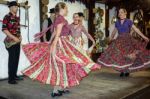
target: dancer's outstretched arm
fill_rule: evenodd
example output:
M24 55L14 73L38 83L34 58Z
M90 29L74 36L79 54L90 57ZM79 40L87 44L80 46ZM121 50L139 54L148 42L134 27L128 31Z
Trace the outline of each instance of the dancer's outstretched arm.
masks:
M114 29L110 37L110 41L113 40L117 32L117 28L114 28Z
M95 46L95 41L92 36L88 33L84 26L82 26L82 30L83 32L88 38L89 39L93 42L93 46Z
M149 42L149 38L146 37L135 25L132 25L133 30L138 34L147 42Z

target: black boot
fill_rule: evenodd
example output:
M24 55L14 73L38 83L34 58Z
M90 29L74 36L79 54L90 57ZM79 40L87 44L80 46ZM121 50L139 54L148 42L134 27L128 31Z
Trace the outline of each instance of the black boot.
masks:
M70 93L71 92L67 89L65 90L58 90L59 93L66 94Z
M125 73L125 77L127 77L131 74L128 72L127 72Z
M51 95L51 97L62 96L62 93L58 93L60 92L56 93L52 92Z
M11 84L18 84L17 81L13 80L9 80L8 83Z
M123 77L125 75L124 72L121 72L120 75L120 77Z

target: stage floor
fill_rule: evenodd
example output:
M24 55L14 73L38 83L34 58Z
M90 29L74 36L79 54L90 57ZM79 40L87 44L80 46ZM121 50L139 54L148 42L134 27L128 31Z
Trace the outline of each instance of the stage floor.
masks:
M112 70L113 69L104 68L99 71L94 72L90 74L87 78L83 79L83 80L79 86L75 87L70 89L71 93L69 94L64 95L58 99L120 99L129 95L143 88L147 87L150 83L150 70L141 71L136 73L132 73L130 77L126 78L120 78L118 73ZM48 85L43 85L36 81L33 81L27 78L25 78L24 81L20 81L18 85L10 85L6 82L8 81L0 81L0 95L9 99L52 99L50 95L51 90L52 92L52 87ZM147 98L142 98L145 99Z

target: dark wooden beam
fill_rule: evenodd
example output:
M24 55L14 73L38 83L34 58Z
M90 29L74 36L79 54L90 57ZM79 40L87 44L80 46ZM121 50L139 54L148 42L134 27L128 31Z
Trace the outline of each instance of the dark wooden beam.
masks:
M93 12L93 8L95 8L95 0L92 1L94 2L91 2L86 5L89 10L89 14L88 25L88 30L91 35L94 36L95 26L93 22L94 20L95 14Z
M105 7L105 36L108 37L109 35L109 9L110 9L108 4L106 4Z
M95 8L95 0L91 1L93 2L87 3L87 5L86 5L89 10L89 14L88 25L88 31L91 35L92 36L94 37L95 27L94 23L93 23L95 16L95 14L93 12L93 8ZM93 43L89 42L89 46Z
M39 6L40 18L40 30L42 30L42 25L43 22L42 19L43 21L42 16L44 13L42 11L42 7L44 6L41 1L42 0L39 0Z

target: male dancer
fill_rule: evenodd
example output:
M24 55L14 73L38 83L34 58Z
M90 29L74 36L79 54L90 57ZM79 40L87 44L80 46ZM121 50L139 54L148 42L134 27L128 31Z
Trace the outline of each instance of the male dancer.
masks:
M50 12L50 17L44 20L42 30L44 30L50 26L51 26L55 18L55 12L53 7L51 10L50 8L49 14ZM51 36L51 31L50 30L48 31L47 32L43 37L44 42L49 41Z
M17 81L15 80L23 80L23 78L17 76L17 72L19 60L20 52L20 45L22 38L21 39L20 26L20 19L21 18L17 17L18 5L16 1L11 1L8 6L10 11L7 15L6 14L3 20L2 30L6 35L7 36L4 41L5 45L9 55L8 64L8 83L11 84L17 84Z

